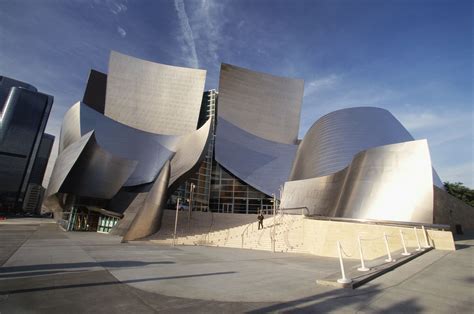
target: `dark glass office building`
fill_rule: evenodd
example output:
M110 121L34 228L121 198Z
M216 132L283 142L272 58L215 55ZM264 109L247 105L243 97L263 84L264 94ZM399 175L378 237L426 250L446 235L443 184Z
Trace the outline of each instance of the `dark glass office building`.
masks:
M21 211L32 178L35 181L31 183L41 184L54 137L43 135L53 101L53 97L45 94L39 93L36 88L28 84L5 77L0 77L0 106L1 110L0 119L0 211L7 212ZM38 154L43 156L37 160Z

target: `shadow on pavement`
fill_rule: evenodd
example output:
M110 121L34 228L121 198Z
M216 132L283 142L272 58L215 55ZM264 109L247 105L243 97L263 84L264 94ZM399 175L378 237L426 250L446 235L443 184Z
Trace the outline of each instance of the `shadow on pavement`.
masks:
M372 308L370 304L376 300L378 296L382 291L377 284L371 287L356 290L342 289L335 289L322 293L288 302L279 303L253 310L246 313L264 313L273 312L296 313L310 313L338 311L343 311L347 305L354 313L354 306L359 311L369 310L377 311L377 308ZM413 298L383 308L383 313L415 313L424 309L417 304L416 300Z
M120 281L111 281L88 283L79 284L63 285L58 285L43 287L23 289L0 291L0 295L6 295L13 294L34 292L38 291L57 290L73 288L84 288L96 286L103 286L121 284L129 284L141 282L157 281L162 280L169 280L187 278L200 277L231 274L237 273L233 271L228 272L222 272L208 273L187 275L177 276L159 277L140 279L136 279Z
M140 267L149 265L162 264L173 264L176 262L170 261L144 262L142 261L106 261L104 262L89 262L73 263L51 264L47 264L29 265L21 266L1 267L0 270L0 278L3 277L1 274L5 273L34 271L66 269L77 268L100 267L108 268L135 267Z

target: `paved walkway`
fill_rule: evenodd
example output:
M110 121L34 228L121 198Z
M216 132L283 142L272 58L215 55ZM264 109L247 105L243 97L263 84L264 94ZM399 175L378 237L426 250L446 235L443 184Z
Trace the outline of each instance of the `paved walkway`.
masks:
M473 254L474 234L458 242L459 250L455 252L432 251L356 290L341 290L315 285L315 280L338 270L337 260L306 255L287 254L212 247L174 247L153 245L144 242L121 244L119 238L95 233L66 233L60 230L56 224L41 220L24 220L24 224L20 224L18 219L16 224L0 224L0 313L93 313L104 312L117 313L196 312L200 313L245 312L313 312L318 311L333 312L408 312L469 313L474 306L474 277Z

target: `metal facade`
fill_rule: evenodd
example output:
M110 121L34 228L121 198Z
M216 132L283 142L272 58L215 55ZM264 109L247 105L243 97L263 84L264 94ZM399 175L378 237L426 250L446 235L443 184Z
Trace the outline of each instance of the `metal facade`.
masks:
M282 199L281 206L286 208L301 207L307 207L312 215L393 221L433 223L433 191L432 170L427 140L418 140L377 147L362 151L355 155L347 167L330 175L286 182Z
M125 240L134 240L145 237L158 230L166 197L200 167L206 178L200 195L217 201L219 209L228 212L248 212L248 208L263 207L262 193L279 197L279 189L284 184L282 207L308 207L313 215L432 223L433 211L433 184L442 184L431 166L427 141L416 141L391 113L381 108L365 107L343 109L327 114L312 126L300 143L297 138L304 84L302 80L278 77L222 63L217 109L215 91L209 108L201 108L205 71L162 65L111 52L108 74L92 72L84 98L89 104L77 103L66 114L61 131L60 152L48 189L48 197L66 194L108 200L108 210L124 213L125 219L118 225ZM211 179L211 171L214 167L221 174ZM232 183L232 190L222 187ZM200 164L206 158L205 168Z
M218 116L249 133L266 140L287 144L296 144L299 128L301 107L303 95L304 80L280 77L253 71L228 64L222 64L219 85L219 103Z
M278 143L263 139L245 131L220 117L219 118L217 128L216 142L215 147L215 157L218 163L230 172L246 183L268 195L274 194L278 195L278 189L284 182L288 180L293 160L297 149L297 145Z
M64 118L59 143L59 154L50 181L47 193L49 205L60 207L66 206L63 195L72 195L72 207L76 199L90 203L105 204L108 210L125 213L130 209L137 212L136 220L123 231L129 240L147 236L149 232L157 232L168 191L196 169L205 155L210 137L210 119L196 130L205 79L205 71L168 66L137 59L112 52L107 75L92 71L84 98L89 105L78 102L67 112ZM144 200L137 209L134 199L140 194ZM120 197L123 193L129 195L127 203ZM105 91L105 109L102 101ZM161 171L161 178L156 178ZM100 110L104 107L104 115ZM56 213L62 211L56 208ZM154 217L151 221L149 215Z
M336 172L348 166L355 154L367 149L379 146L415 140L392 114L384 109L372 107L356 107L334 111L320 118L307 132L299 146L296 158L293 167L290 180L298 180L328 175Z
M109 69L107 80L105 107L105 115L115 120L137 129L153 133L168 135L181 135L196 130L200 106L205 83L206 71L202 70L170 66L142 60L112 51L109 61Z

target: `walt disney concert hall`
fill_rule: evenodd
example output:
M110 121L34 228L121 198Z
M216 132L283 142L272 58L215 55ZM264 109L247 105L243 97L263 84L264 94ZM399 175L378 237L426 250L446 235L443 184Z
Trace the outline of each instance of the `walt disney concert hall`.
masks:
M356 107L331 112L316 121L302 139L298 138L305 81L261 73L228 64L221 64L218 90L204 90L207 71L159 64L111 52L107 74L91 70L82 101L74 104L65 115L61 130L58 155L46 194L48 207L54 211L57 220L64 220L65 213L93 212L102 217L112 217L115 223L112 232L130 240L145 238L159 231L165 210L174 208L179 197L183 205L196 210L238 214L253 214L271 207L274 198L282 209L307 208L306 215L433 224L434 193L442 188L442 183L431 164L427 140L415 140L398 120L388 110L372 107Z

